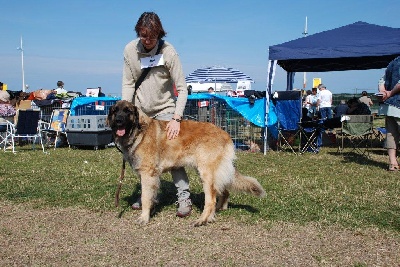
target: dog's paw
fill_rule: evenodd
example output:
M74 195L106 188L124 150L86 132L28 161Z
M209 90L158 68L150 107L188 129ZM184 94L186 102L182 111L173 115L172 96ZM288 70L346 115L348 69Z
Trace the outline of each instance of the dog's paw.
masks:
M144 218L142 216L138 217L138 218L135 223L138 225L145 225L149 223L149 218Z
M207 224L207 221L202 220L198 219L200 220L196 220L192 225L195 227L197 227L202 226Z
M212 217L205 219L206 220L199 218L201 219L196 220L193 224L194 227L197 227L207 225L208 223L212 223L215 222L215 218L213 215Z

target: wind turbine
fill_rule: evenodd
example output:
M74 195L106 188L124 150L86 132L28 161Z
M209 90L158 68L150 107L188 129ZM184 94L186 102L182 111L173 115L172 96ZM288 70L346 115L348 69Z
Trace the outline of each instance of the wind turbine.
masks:
M17 50L21 51L21 61L22 65L21 63L22 69L22 91L25 92L25 86L24 69L24 58L23 54L24 50L23 49L23 44L22 37L21 35L20 43L20 47L17 47Z
M307 23L307 17L306 15L305 24L304 32L302 33L305 38L308 34ZM306 74L306 72L304 72L303 75L303 88L305 91L307 81Z

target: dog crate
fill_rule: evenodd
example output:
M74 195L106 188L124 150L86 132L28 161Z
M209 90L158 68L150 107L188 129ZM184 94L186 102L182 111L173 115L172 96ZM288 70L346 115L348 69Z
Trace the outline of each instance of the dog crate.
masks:
M112 135L111 131L100 131L98 132L67 132L67 136L68 144L73 147L92 147L96 150L100 148L100 147L104 147L104 148L111 143L112 143Z
M94 149L98 149L100 147L105 147L112 142L112 134L111 129L107 126L106 121L106 115L85 115L83 116L69 116L67 122L66 131L67 135L67 139L70 146L85 146L94 147Z
M112 130L107 126L106 122L107 116L105 115L84 115L82 116L69 116L67 120L67 128L66 126L67 131L82 132L90 131L91 132L110 130Z
M232 99L236 102L245 102L245 105L251 105L244 99L237 99L229 97L211 96L207 94L195 94L189 96L186 105L184 113L184 118L198 121L209 122L217 126L227 132L231 137L236 148L242 150L247 150L251 151L251 146L252 144L263 148L263 128L255 125L248 120L231 106Z
M108 115L110 108L121 98L103 97L78 97L73 100L70 107L72 116L91 115Z
M32 101L32 106L38 107L40 110L40 118L41 120L46 122L50 122L51 116L52 113L54 109L59 109L63 107L63 101L57 101L54 101L46 105L40 105L36 104L41 102L37 101Z

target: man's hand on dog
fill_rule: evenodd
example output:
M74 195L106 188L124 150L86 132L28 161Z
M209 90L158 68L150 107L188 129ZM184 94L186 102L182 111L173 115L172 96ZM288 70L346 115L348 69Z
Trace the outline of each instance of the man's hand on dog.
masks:
M167 125L166 128L167 132L167 136L169 140L176 138L179 134L180 130L180 122L179 122L175 120L170 120Z

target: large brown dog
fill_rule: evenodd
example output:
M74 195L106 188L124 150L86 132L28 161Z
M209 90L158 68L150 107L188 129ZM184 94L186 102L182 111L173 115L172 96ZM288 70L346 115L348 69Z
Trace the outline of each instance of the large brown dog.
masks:
M112 130L115 144L122 152L124 158L140 176L142 188L141 192L142 212L136 223L144 224L149 222L151 209L155 201L160 182L160 175L164 172L177 167L193 167L197 169L202 180L205 197L205 204L204 209L199 219L195 221L194 226L204 225L215 220L215 213L217 209L227 209L229 190L242 191L261 197L265 195L265 191L256 179L241 175L234 167L235 154L233 142L227 133L211 123L199 122L187 120L182 121L179 136L171 140L167 139L166 129L167 121L156 120L147 116L131 103L127 101L119 101L110 109L107 121ZM215 202L218 196L218 204Z

